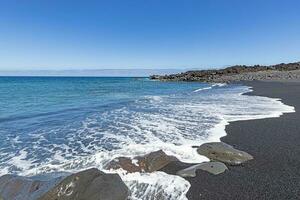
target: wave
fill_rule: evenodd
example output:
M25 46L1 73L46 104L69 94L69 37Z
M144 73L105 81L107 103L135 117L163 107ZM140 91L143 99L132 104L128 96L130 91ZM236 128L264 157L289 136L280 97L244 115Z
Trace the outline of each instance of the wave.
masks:
M199 92L200 91L212 89L214 87L210 86L212 87L208 87L200 88L193 91L195 92Z
M192 92L197 92L205 90L209 90L214 88L217 87L222 87L228 85L225 83L217 83L213 84L211 86L197 89Z

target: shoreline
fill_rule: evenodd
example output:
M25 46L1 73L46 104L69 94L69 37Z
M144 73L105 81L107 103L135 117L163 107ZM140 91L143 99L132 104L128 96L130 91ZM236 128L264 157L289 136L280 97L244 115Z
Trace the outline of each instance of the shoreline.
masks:
M292 107L293 110L278 111L278 112L273 111L272 114L260 116L244 118L230 120L223 118L221 122L220 123L215 125L215 127L209 132L218 132L218 134L211 134L207 142L203 143L204 144L211 142L222 142L222 138L226 137L228 135L226 131L226 127L230 125L230 124L234 122L245 121L256 120L272 118L278 118L285 114L287 114L295 112L295 107L292 105L288 105L281 101L283 100L279 98L269 97L262 95L250 95L254 92L253 87L247 85L242 82L238 82L236 83L231 83L234 84L240 84L240 85L248 87L250 91L241 93L238 95L247 96L257 96L270 98L272 98L268 100L272 101L270 103L276 102L280 102L282 107L289 106L287 107ZM249 81L252 82L254 81Z
M300 120L300 115L297 111L300 107L300 102L296 101L300 99L300 81L244 81L239 83L251 87L252 91L242 94L250 96L261 96L279 99L283 103L294 107L296 112L288 113L284 113L278 117L234 121L225 126L226 136L221 137L220 140L238 149L254 155L254 159L239 166L227 166L229 170L216 176L210 174L198 169L196 178L185 178L190 182L191 186L187 194L188 200L205 199L299 199L300 195L300 173L296 171L300 165L300 147L296 148L300 143L300 123L297 125L297 120ZM163 170L168 173L174 173L191 165L186 163L174 162L165 167ZM295 138L286 143L285 133L292 129L294 133L288 133ZM299 153L295 155L290 149L290 146L294 146L293 150Z

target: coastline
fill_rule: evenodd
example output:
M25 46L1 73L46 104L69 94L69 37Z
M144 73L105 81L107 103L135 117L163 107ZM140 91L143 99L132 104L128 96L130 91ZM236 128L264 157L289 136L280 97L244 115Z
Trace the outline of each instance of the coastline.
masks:
M267 113L263 113L260 118L251 119L251 115L244 119L230 121L226 120L217 126L222 129L222 134L217 137L219 141L232 145L236 149L241 150L253 155L254 159L237 166L233 166L226 164L229 169L217 175L213 175L201 170L197 170L197 176L193 178L185 178L185 190L182 195L186 194L187 199L294 199L299 199L300 193L300 173L296 171L300 165L300 152L298 147L300 143L300 138L299 134L300 126L297 122L300 117L299 113L293 118L289 118L282 121L282 118L296 113L286 113L275 112L274 115L267 115ZM252 92L240 93L238 95L257 96L276 98L267 105L275 105L278 100L286 105L292 106L297 110L300 106L298 101L300 98L300 81L289 81L280 82L266 81L235 82L249 87ZM140 162L139 167L143 170L149 170L146 166L152 166L156 165L157 168L149 171L162 171L168 174L175 175L178 171L193 165L192 163L184 163L169 156L160 151L156 151L146 155L132 159L130 166L126 162L126 157L120 164L118 158L115 166L129 167L129 170L139 170L134 163ZM291 130L288 134L293 136L287 141L284 137L286 132ZM81 171L77 173L93 173L94 168L87 171ZM26 183L26 179L19 178L25 185L34 183ZM183 187L182 182L175 184L179 187ZM129 174L129 182L135 174ZM127 192L121 193L125 196L129 194L128 189ZM131 184L127 185L132 191ZM270 136L274 133L276 137ZM145 169L141 167L146 165ZM160 193L156 195L161 195L164 193ZM293 148L289 149L292 144Z
M300 125L299 121L300 117L299 111L300 105L300 80L297 81L261 81L239 82L245 85L251 87L253 91L242 95L249 95L262 96L274 98L280 98L283 103L295 107L296 112L284 114L280 117L238 121L230 122L225 128L227 135L221 138L221 141L233 146L238 149L249 153L254 156L254 159L240 166L228 166L229 170L222 174L215 176L198 169L196 178L185 178L190 182L191 186L187 194L188 200L205 199L299 199L300 195L300 173L298 169L300 165ZM189 166L188 164L177 162L172 162L162 170L168 173L173 173Z
M201 70L189 71L182 73L173 74L165 75L154 75L150 76L151 79L155 79L163 81L195 81L215 83L228 83L238 81L243 81L266 80L274 80L278 81L283 80L291 80L300 78L300 62L296 62L292 63L283 63L275 65L271 65L267 66L261 65L248 66L244 65L236 65L221 69Z

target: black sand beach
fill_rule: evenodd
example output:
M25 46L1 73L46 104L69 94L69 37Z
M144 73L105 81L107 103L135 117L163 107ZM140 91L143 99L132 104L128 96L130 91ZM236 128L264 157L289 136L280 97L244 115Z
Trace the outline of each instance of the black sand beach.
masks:
M253 87L254 91L246 95L255 95L272 97L282 99L283 103L294 106L297 112L293 113L285 114L278 118L272 118L256 120L242 121L230 123L226 128L227 135L220 140L231 145L240 150L246 151L255 157L253 160L240 166L229 167L229 171L219 175L215 176L198 169L196 178L188 178L187 180L192 184L187 196L189 200L210 199L228 199L232 200L237 199L274 199L285 200L300 199L300 81L290 82L266 82L250 81L243 84ZM172 163L162 170L171 173L183 168L185 164Z

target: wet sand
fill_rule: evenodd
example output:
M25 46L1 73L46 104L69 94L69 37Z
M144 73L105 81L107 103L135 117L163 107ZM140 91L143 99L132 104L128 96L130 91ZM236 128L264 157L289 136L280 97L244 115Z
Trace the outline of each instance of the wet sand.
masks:
M278 98L282 99L282 102L295 107L296 112L285 114L278 118L273 118L233 122L226 126L227 136L221 138L222 141L231 145L240 150L246 151L255 157L253 160L240 166L228 166L229 171L219 175L212 175L204 171L198 170L196 178L186 178L192 184L187 196L189 200L210 199L234 200L261 199L274 199L283 200L287 199L291 200L296 199L300 199L300 81L268 82L250 81L252 82L243 82L243 84L253 87L253 92L246 94ZM165 167L163 171L173 173L190 165L184 163L174 162Z

